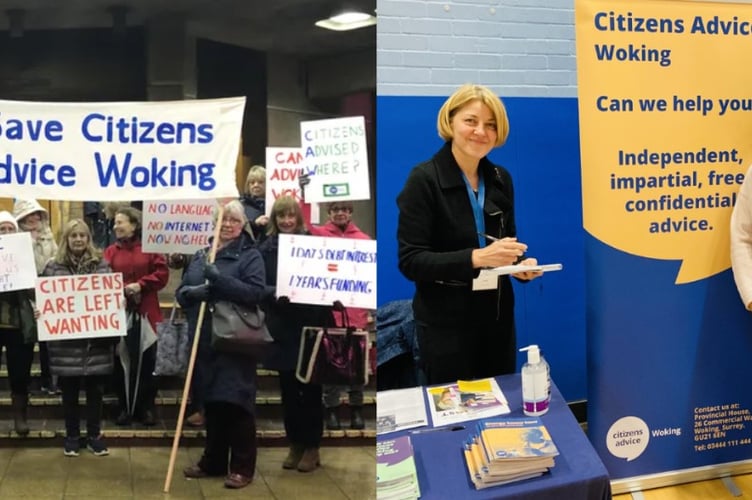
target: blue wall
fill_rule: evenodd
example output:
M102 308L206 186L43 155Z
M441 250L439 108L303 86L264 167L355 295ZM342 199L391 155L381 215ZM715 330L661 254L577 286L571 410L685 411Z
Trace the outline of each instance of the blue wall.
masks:
M514 179L518 238L529 246L528 253L542 263L563 263L564 271L550 273L526 285L515 283L518 345L539 344L551 366L553 378L568 402L586 398L584 251L584 231L582 227L581 188L577 102L576 98L505 98L511 130L507 144L491 153L490 158L510 171ZM431 157L442 144L436 130L436 117L444 97L377 96L377 179L378 277L379 305L395 299L412 298L413 284L405 279L398 270L396 233L397 217L396 199L412 166ZM518 364L523 360L518 353Z

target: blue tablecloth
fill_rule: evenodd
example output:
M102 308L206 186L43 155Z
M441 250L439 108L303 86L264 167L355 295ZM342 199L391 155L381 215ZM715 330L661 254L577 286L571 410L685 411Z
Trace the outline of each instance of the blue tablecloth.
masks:
M552 398L549 412L541 417L560 453L555 460L555 465L550 472L536 478L480 490L476 490L470 480L462 451L462 443L473 431L474 421L459 423L464 429L453 431L416 432L406 431L381 435L378 440L409 434L413 445L422 499L479 499L552 500L602 500L611 498L610 484L606 469L577 422L557 388L552 383ZM522 417L520 375L509 375L496 378L512 409L508 417Z

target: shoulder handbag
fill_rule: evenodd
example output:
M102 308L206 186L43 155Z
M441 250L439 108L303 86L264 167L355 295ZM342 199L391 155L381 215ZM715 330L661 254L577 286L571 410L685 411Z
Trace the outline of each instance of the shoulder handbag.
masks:
M226 301L217 301L212 308L212 332L211 345L213 349L220 352L244 354L261 361L268 353L274 341L265 323L265 314L258 305L248 306Z
M303 383L308 383L332 385L368 385L369 335L367 331L357 330L351 327L339 328L331 328L325 327L304 327L301 333L301 340L296 373L296 377Z
M190 344L187 321L176 321L175 317L177 305L174 301L168 322L164 321L157 324L156 334L158 339L157 346L156 360L154 374L160 376L178 376L185 375L187 370Z

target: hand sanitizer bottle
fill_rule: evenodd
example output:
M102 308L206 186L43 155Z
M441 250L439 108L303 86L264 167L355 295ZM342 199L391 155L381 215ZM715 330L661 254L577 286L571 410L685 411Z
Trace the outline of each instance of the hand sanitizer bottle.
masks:
M536 345L531 345L520 350L520 352L527 351L527 362L523 364L521 372L522 388L523 410L524 414L530 416L537 416L545 414L548 410L549 404L549 370L546 362L541 360L539 347Z

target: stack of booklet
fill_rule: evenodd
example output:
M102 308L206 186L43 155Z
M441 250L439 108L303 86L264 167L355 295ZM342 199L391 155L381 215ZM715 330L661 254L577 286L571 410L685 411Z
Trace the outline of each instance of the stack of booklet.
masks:
M487 419L478 423L475 433L468 438L464 445L464 455L471 480L477 489L528 479L542 475L554 466L554 459L559 453L547 430L538 417L526 417L524 418L501 418Z
M377 464L376 485L377 499L382 500L412 500L420 497L420 492L414 458L413 448L409 436L403 436L392 439L377 441L376 458Z

